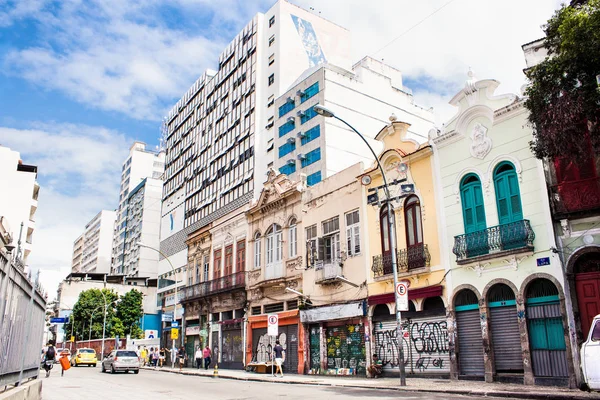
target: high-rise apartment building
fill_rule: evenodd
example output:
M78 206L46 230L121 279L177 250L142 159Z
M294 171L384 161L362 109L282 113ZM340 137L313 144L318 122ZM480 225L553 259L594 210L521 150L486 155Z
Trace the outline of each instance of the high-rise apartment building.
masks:
M267 163L254 160L267 158L267 150L274 136L275 101L306 69L328 62L350 69L350 35L348 31L306 10L280 0L268 12L257 14L220 54L217 71L206 71L175 105L166 118L165 127L166 158L161 229L161 248L177 270L187 265L186 244L187 235L249 202L261 188L266 179ZM160 273L171 271L167 260L161 260Z
M344 124L333 118L326 118L316 113L313 108L317 104L324 105L353 126L364 135L378 153L382 145L374 137L383 124L389 123L389 117L393 114L397 120L411 124L409 131L409 137L419 142L424 142L434 123L434 116L431 109L427 110L414 104L411 91L403 86L401 72L375 59L365 57L353 66L351 71L327 63L308 70L281 96L275 100L275 135L264 162L297 180L300 173L305 175L310 186L361 161L369 166L373 161L373 157L361 139Z
M74 241L73 259L72 272L91 273L109 273L111 266L112 242L113 232L116 215L115 211L102 210L88 223L86 224L84 233Z
M25 266L32 248L33 240L33 233L35 229L35 216L38 204L38 196L40 187L37 181L37 166L25 164L20 157L20 153L12 150L7 147L0 146L0 170L1 182L0 187L3 194L0 198L0 216L3 220L3 225L12 238L12 244L16 246L17 257ZM17 247L19 240L21 244Z
M122 169L119 204L116 215L117 219L114 227L112 255L112 264L111 273L121 275L140 276L156 278L158 269L158 253L150 249L134 246L139 240L155 248L159 248L159 233L162 187L162 175L164 171L164 164L165 154L162 150L157 152L146 149L146 144L139 142L135 142L130 149L130 154L124 162Z

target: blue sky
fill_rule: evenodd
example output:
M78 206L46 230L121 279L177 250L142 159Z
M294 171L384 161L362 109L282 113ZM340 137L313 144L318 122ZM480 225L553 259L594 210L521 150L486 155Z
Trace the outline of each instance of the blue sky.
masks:
M68 273L73 242L86 224L100 209L113 209L117 206L120 166L133 140L141 140L152 146L157 146L161 119L184 92L206 68L214 68L220 51L257 12L266 12L275 0L0 0L0 144L20 152L24 162L39 165L40 198L30 265L33 270L41 269L44 282L53 297L57 282ZM454 111L446 104L464 84L470 66L479 78L495 78L502 82L501 91L518 93L523 82L524 61L520 45L542 36L540 27L560 4L555 0L509 0L502 2L471 0L423 0L417 1L377 0L328 0L317 6L309 0L291 0L303 8L315 7L322 16L350 30L353 38L352 55L356 61L368 54L381 59L404 72L404 85L414 90L416 104L434 108L439 124L451 117Z

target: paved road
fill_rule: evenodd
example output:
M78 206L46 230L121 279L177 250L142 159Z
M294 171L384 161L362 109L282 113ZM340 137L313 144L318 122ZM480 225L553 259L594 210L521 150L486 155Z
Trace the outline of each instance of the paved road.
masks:
M89 400L121 399L132 400L164 399L173 400L189 400L202 397L213 400L258 400L281 399L291 400L322 399L332 400L354 398L367 400L416 399L432 399L439 400L450 399L479 400L485 397L462 396L426 393L397 392L384 390L329 387L262 382L252 382L189 376L142 370L138 375L101 373L100 368L84 367L72 368L65 372L65 377L60 377L60 366L53 369L50 378L43 378L43 400L62 400L66 399Z

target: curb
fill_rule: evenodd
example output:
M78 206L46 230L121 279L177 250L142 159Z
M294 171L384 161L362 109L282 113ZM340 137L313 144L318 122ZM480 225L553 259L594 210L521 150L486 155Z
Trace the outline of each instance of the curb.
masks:
M437 390L429 388L417 388L356 384L329 382L278 380L265 379L261 377L245 376L241 376L219 375L218 378L242 381L305 385L335 387L343 387L363 389L372 389L405 392L438 393L472 396L488 397L511 398L539 400L562 400L587 399L594 398L582 393L531 393L516 391L492 391L465 389L453 389ZM142 367L142 369L161 372L207 378L213 378L213 375L198 374L193 372L165 369L157 369L146 367ZM553 389L548 386L548 390ZM600 399L600 396L596 398Z

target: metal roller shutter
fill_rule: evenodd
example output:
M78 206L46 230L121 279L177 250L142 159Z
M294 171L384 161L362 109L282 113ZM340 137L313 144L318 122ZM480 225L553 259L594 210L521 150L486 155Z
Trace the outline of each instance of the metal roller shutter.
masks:
M501 372L523 373L523 365L520 336L516 308L516 306L507 306L505 307L490 307L489 311L490 315L490 329L496 372Z
M243 345L241 327L239 323L234 324L224 325L222 327L221 359L222 368L242 368L243 358Z
M310 368L313 374L319 373L321 366L320 341L320 325L311 325L309 328L309 339L310 361Z
M297 373L298 369L298 325L288 325L286 326L279 326L279 334L277 338L267 335L267 328L252 329L252 334L253 348L252 361L257 362L270 362L272 349L275 345L276 340L279 340L281 345L285 351L285 360L283 364L284 373Z
M328 370L336 370L340 374L366 374L365 346L364 337L364 327L358 323L351 324L328 326L325 327L327 354L327 366Z
M479 309L457 312L456 315L457 324L458 356L459 369L461 375L472 376L483 376L485 372L480 316Z

